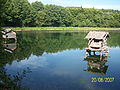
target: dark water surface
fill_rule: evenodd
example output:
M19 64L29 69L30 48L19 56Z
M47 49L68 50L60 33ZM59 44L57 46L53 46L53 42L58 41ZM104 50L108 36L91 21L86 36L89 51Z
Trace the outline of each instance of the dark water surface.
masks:
M109 51L109 55L108 58L102 57L106 59L106 60L99 61L101 60L94 60L94 58L98 58L99 59L99 53L96 53L96 55L92 56L91 55L92 59L85 59L85 50L84 50L87 46L88 41L83 38L86 36L87 32L59 32L55 33L37 31L26 31L22 32L17 32L17 43L11 42L13 43L7 43L7 45L1 45L0 48L0 90L6 90L4 89L13 90L20 90L18 89L25 90L78 90L120 90L120 31L110 31L110 37L108 40ZM98 78L106 79L107 78L111 79L113 81L99 81ZM96 77L97 81L91 79L95 79ZM94 66L93 68L91 67Z

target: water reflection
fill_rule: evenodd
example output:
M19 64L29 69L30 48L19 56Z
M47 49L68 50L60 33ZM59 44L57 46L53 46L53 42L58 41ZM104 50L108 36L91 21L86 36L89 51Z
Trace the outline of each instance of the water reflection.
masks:
M43 90L54 90L58 89L67 90L81 90L79 89L85 90L85 87L94 87L96 83L94 83L94 84L90 82L91 77L96 76L96 74L101 74L99 75L110 77L108 76L113 76L117 79L118 79L119 73L118 65L120 65L118 62L120 62L119 60L120 48L120 32L110 32L111 37L108 41L108 45L109 47L113 47L111 51L109 53L111 57L108 63L107 62L108 58L103 56L101 61L99 55L90 55L84 59L85 51L84 49L87 45L87 40L84 40L84 36L85 37L87 33L83 32L75 33L47 33L36 31L32 31L34 32L18 32L17 35L18 39L17 43L8 43L0 45L0 88L5 89L18 88L30 88L30 90L39 90L39 88ZM111 84L116 87L118 86L120 82L116 80L116 82ZM4 50L5 49L12 51L12 53L9 53ZM109 86L106 85L106 89L110 90ZM87 69L84 71L86 64L88 65ZM31 72L29 74L29 69L26 69L26 67L29 67ZM100 86L98 87L103 89L104 90L104 87ZM24 70L28 73L23 74ZM87 61L83 63L83 60ZM108 64L109 66L109 70L108 71ZM114 50L115 47L119 47L115 49ZM92 72L93 73L88 73L88 72ZM15 79L18 78L18 80Z
M17 47L16 42L14 43L5 43L3 44L4 50L8 52L13 53L14 49L15 51Z
M91 55L87 57L83 60L87 61L87 67L88 65L87 70L83 70L91 73L93 73L103 75L105 75L107 71L108 67L109 66L105 65L107 61L108 56L107 58L107 56L102 56L102 58L101 60L100 58L101 56L99 55Z
M24 90L22 89L26 90L27 89L28 90L28 88L21 86L21 83L22 79L26 77L26 74L31 72L32 71L28 68L24 70L21 72L17 72L17 74L13 75L7 73L7 69L3 68L5 67L0 67L0 89L5 90Z

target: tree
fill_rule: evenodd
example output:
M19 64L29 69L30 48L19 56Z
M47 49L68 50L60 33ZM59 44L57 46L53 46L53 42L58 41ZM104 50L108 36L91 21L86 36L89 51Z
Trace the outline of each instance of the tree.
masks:
M7 8L9 9L5 11L4 20L5 25L12 26L17 26L21 27L26 26L30 26L34 25L35 19L34 21L35 13L33 10L33 9L30 4L27 0L12 0L12 1L9 8Z
M11 1L12 0L0 0L0 27L3 23L3 19L4 13L8 8L4 7L7 6L8 7Z
M40 2L36 1L31 4L34 9L34 10L38 11L42 11L44 9L44 5Z
M45 20L46 13L42 11L38 11L37 13L36 22L37 27L38 26L42 26L44 24Z
M46 13L44 11L44 6L41 2L35 1L37 2L33 2L31 5L33 9L35 12L36 17L35 18L35 22L36 26L42 26L43 25L45 21L45 17Z
M45 10L46 15L45 18L45 22L44 26L70 26L71 22L71 20L70 16L71 16L69 12L63 7L54 5L46 5Z
M120 11L116 10L108 10L91 8L73 7L65 7L54 5L44 5L40 2L37 1L32 3L31 5L28 1L29 0L0 0L0 24L2 24L2 26L6 26L21 27L38 26L47 26L60 27L68 26L66 27L72 26L93 27L120 27Z

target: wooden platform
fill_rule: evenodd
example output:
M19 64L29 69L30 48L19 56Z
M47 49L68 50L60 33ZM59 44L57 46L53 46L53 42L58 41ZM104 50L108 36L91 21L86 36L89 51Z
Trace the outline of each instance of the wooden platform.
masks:
M104 51L108 51L108 47L106 45L105 47L97 48L92 48L88 47L90 48L85 48L86 51L100 51L98 52Z
M105 54L108 55L108 51L107 40L108 36L109 38L109 33L107 32L95 31L91 31L86 35L85 39L88 39L89 40L88 45L88 46L89 47L85 48L86 52L86 55L90 54L91 56L91 52L95 52L93 53L97 52L101 52L100 53L101 56L103 52L107 53Z

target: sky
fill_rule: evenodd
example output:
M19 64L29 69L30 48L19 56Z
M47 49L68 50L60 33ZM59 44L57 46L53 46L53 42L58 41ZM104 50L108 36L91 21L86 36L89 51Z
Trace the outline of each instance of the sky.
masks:
M81 7L82 6L84 8L91 8L95 7L93 8L104 9L109 9L120 10L120 0L27 0L31 3L37 1L41 1L42 3L46 5L47 4L53 4L62 6L67 7L67 6L72 7Z

